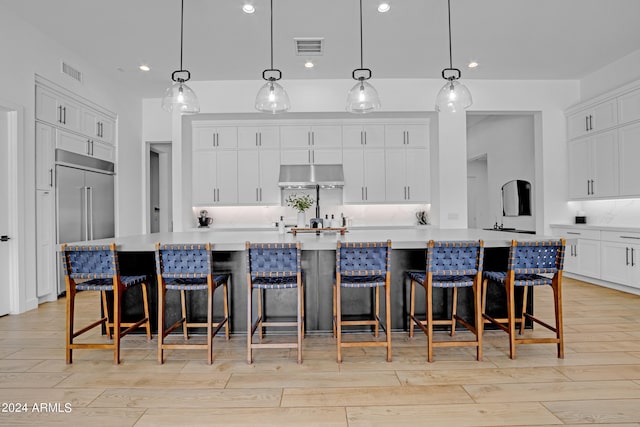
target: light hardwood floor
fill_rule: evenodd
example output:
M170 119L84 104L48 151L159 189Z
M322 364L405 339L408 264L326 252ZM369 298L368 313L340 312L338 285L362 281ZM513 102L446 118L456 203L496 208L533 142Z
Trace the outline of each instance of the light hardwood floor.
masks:
M255 364L246 365L245 337L215 338L214 365L207 366L205 351L167 351L165 365L156 364L156 338L149 343L143 335L123 338L122 364L114 367L110 350L75 350L73 365L64 364L64 298L23 315L0 317L0 425L145 426L219 425L224 426L504 426L527 425L640 425L640 297L572 280L564 279L566 359L557 359L554 345L519 345L517 360L509 360L507 335L499 331L486 331L483 362L476 362L473 348L436 348L433 363L426 363L426 339L422 334L409 341L406 333L393 333L393 362L385 363L384 348L344 349L344 363L337 365L335 343L331 336L307 336L304 341L303 365L297 365L295 351L265 349L254 352ZM78 297L80 318L96 317L100 306L95 294ZM536 290L536 313L552 319L550 289ZM26 413L8 413L12 403L27 404ZM57 412L33 410L43 404ZM542 327L525 333L543 333Z

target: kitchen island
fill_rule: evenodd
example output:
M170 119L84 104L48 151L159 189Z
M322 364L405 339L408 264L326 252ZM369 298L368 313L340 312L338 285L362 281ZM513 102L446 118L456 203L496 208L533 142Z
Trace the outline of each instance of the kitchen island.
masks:
M280 235L277 230L253 229L213 230L204 229L182 232L148 234L82 242L86 244L105 244L115 241L118 248L122 274L147 274L151 276L150 302L152 314L152 324L156 325L157 290L155 284L155 243L171 244L186 243L211 243L214 257L214 266L217 271L231 273L230 294L231 328L233 333L240 334L246 333L246 267L245 242L260 243L276 242L281 243L300 242L302 251L302 267L305 286L305 326L308 333L332 331L332 286L335 275L335 249L338 240L350 242L392 240L391 277L392 330L404 330L408 329L408 284L404 273L408 270L425 270L426 243L430 240L483 240L485 245L485 269L505 269L510 240L537 240L549 238L527 234L470 229L442 229L418 226L413 227L379 227L350 229L343 235L337 232L299 233L295 236L290 232ZM370 313L374 299L363 296L363 289L343 293L344 314L356 316ZM290 296L280 292L277 297L267 294L267 316L286 317L295 315L295 297L292 291ZM437 289L434 293L434 317L449 315L450 290ZM188 301L190 315L199 321L206 317L206 295L203 290L201 298L196 296ZM177 291L167 294L167 322L171 323L179 318L180 305ZM503 291L494 286L490 290L487 300L487 311L504 309ZM465 317L473 315L472 292L460 292L458 313ZM123 319L140 315L137 295L125 295ZM215 295L214 315L221 312L221 295ZM417 291L416 307L424 307L424 292Z

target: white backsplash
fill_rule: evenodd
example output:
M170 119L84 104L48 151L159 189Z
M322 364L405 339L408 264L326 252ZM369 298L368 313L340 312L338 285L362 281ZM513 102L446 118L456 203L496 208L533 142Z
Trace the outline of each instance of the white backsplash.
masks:
M577 212L584 213L588 225L618 226L625 227L640 227L640 199L620 199L618 200L600 200L576 202L568 202L571 209L577 216ZM571 218L569 222L573 223L575 218Z
M323 218L328 214L330 218L332 214L338 219L341 214L351 219L352 226L377 225L389 226L408 225L417 225L416 212L423 210L429 212L430 205L341 205L338 200L332 200L331 196L321 197L321 215ZM295 225L297 213L293 208L277 206L246 206L244 207L219 207L193 208L193 225L197 227L197 220L200 210L206 209L209 216L213 218L212 227L275 226L276 221L284 215L286 225ZM307 221L315 216L315 205L306 212Z

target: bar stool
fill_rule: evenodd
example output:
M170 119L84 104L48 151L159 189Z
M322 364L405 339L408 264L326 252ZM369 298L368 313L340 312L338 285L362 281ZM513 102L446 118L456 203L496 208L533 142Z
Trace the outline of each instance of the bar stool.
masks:
M64 268L66 288L66 364L72 364L72 350L77 349L113 349L115 365L120 363L120 339L135 329L144 326L146 330L147 338L151 340L147 291L147 276L120 276L119 265L115 242L109 245L91 246L70 245L62 244L61 252ZM75 301L77 291L100 291L103 304L104 313L102 318L76 331L74 327ZM121 322L121 305L124 291L141 284L144 317L136 322ZM114 337L112 343L105 344L97 343L73 343L75 338L104 323L108 338ZM113 291L113 312L110 319L109 307L107 299L107 291ZM121 330L122 326L128 329Z
M565 239L542 241L512 241L509 252L507 272L485 271L483 275L483 301L482 305L483 317L509 334L510 356L511 360L516 358L516 344L556 343L558 358L564 358L563 324L562 311L562 273L564 257ZM526 311L528 286L548 285L552 287L555 318L555 326L550 325ZM486 300L487 286L489 281L505 286L507 305L507 318L497 319L486 313ZM515 324L520 323L519 334L523 335L526 318L538 324L555 333L555 338L545 337L532 337L516 338ZM523 303L521 315L516 318L515 299L515 287L523 287Z
M164 360L164 349L206 349L208 365L213 363L213 338L224 325L226 338L229 339L229 317L228 290L229 274L216 274L213 270L213 258L210 244L164 244L156 243L156 263L158 287L158 363L162 364ZM204 290L207 294L207 322L189 322L186 304L186 292ZM165 329L165 314L166 294L167 290L180 290L181 308L181 318ZM213 321L214 293L221 285L223 289L223 318L217 322ZM188 328L206 328L207 334L207 344L196 344L186 343L189 338ZM168 343L164 339L179 326L182 326L185 343Z
M342 363L342 349L349 347L387 347L387 362L392 361L391 325L390 280L391 240L385 242L362 242L354 243L338 241L336 252L336 277L333 286L333 332L337 340L337 362ZM341 288L369 288L375 290L375 312L372 319L358 320L342 320L342 303ZM373 326L375 339L379 334L379 329L382 325L386 335L386 341L382 342L374 340L353 342L355 341L343 342L342 326L365 326L367 325ZM380 320L380 287L385 289L385 321L383 325Z
M481 294L480 290L484 251L483 241L444 241L436 242L432 240L427 243L426 262L426 272L409 271L407 274L411 280L410 297L410 327L409 336L414 337L414 324L421 328L427 337L428 343L428 361L433 362L433 347L444 347L473 346L477 348L477 361L482 360L482 345L483 323L481 315ZM452 288L451 319L433 320L433 288ZM450 336L454 335L457 322L461 324L475 335L475 340L457 341L433 341L433 325L450 325L451 329ZM457 297L459 288L472 288L474 305L474 317L473 324L457 315ZM416 284L422 285L426 293L426 309L425 320L419 320L415 314L415 292Z
M300 243L254 243L246 242L247 266L247 360L249 364L253 363L252 350L259 348L297 348L297 362L302 364L302 339L304 335L304 288L301 269L301 254ZM296 289L297 308L295 321L266 321L263 290L283 290L285 289ZM263 343L262 341L265 327L292 327L296 327L297 343ZM258 289L258 313L257 320L253 320L253 289ZM258 329L260 342L254 344L253 339L256 329Z

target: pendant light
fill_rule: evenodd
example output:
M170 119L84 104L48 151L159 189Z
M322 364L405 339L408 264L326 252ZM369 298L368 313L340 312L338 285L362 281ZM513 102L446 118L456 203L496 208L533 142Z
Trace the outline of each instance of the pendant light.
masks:
M450 67L442 70L442 76L447 82L438 93L435 106L436 111L441 112L449 112L454 113L467 108L472 105L472 97L467 87L458 81L461 76L461 72L458 68L453 68L452 63L451 21L450 0L448 0L448 16L449 38L449 51Z
M162 108L168 112L177 111L183 114L191 114L198 113L200 109L198 100L195 94L191 88L185 84L190 78L190 72L182 67L183 51L183 27L184 5L184 0L181 0L181 24L180 47L180 69L173 72L171 78L174 83L166 90L162 100Z
M271 54L271 68L263 70L262 78L268 82L260 88L256 97L255 107L258 111L275 114L285 112L289 110L291 105L288 95L283 87L277 82L282 76L282 72L278 69L273 69L273 0L270 0L270 34L271 40L270 44Z
M346 110L349 112L363 114L379 109L381 106L380 100L376 89L366 81L372 77L372 71L368 68L364 68L363 63L363 41L362 18L362 0L360 0L360 56L361 64L360 68L356 69L352 72L352 78L359 82L351 88L347 95Z

